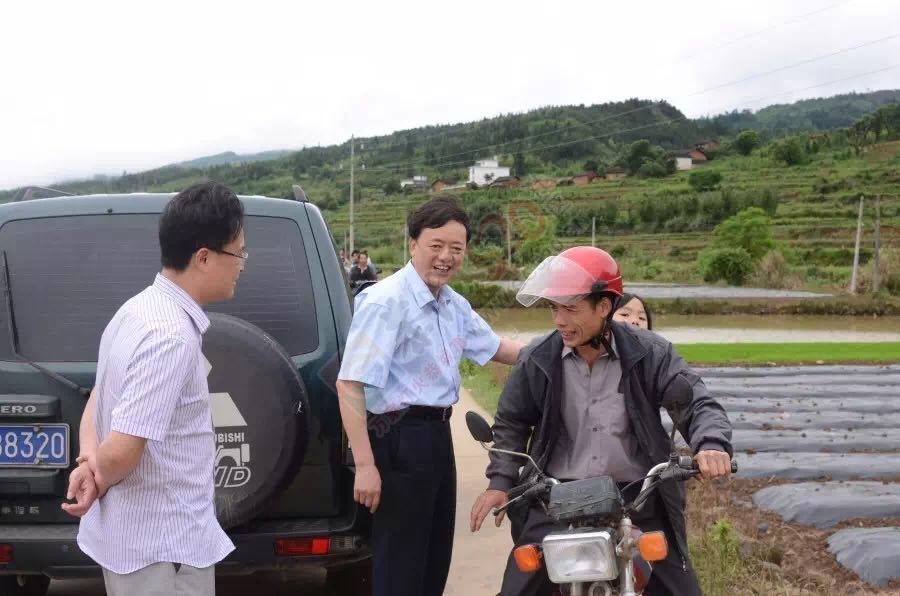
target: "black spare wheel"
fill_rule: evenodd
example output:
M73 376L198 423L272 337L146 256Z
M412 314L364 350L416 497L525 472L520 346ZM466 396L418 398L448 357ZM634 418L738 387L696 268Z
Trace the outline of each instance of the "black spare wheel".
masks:
M296 367L283 347L261 329L239 318L217 313L209 313L211 325L203 338L203 353L209 363L208 381L216 444L215 495L217 517L224 528L234 527L249 520L265 508L276 495L286 487L298 470L306 451L308 432L306 415L308 404L306 389Z

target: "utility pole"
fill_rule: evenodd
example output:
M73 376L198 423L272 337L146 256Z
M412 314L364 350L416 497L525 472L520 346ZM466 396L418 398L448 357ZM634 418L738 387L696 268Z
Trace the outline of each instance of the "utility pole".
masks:
M507 268L511 268L511 227L509 209L508 207L506 215L506 220L507 254Z
M354 136L351 134L350 147L350 185L349 208L349 246L351 254L354 249L354 168Z
M875 245L872 292L876 294L879 290L880 282L880 210L880 196L876 198L875 209L876 213L875 234Z
M408 236L408 227L406 223L404 223L403 230L403 259L402 263L404 267L407 262Z
M862 229L863 208L864 200L863 196L860 197L857 232L856 239L854 256L852 274L851 278L850 293L855 295L857 286L860 246Z
M596 217L595 215L592 219L592 225L591 246L594 247L596 246L595 240L596 236Z

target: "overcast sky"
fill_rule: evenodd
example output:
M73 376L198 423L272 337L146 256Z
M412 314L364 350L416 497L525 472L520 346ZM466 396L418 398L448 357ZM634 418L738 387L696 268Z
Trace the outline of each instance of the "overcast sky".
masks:
M338 2L201 1L107 2L80 0L76 2L5 2L0 5L0 189L105 173L140 170L224 151L249 152L343 142L352 134L368 136L416 126L472 120L549 105L598 103L634 97L668 100L691 117L845 92L900 88L900 3L896 0L745 0L532 2L497 0ZM785 67L875 41L883 40L792 68Z

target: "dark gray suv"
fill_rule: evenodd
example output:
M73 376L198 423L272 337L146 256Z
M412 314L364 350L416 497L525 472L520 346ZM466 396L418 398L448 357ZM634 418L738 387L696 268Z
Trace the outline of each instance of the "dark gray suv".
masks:
M366 593L370 575L369 517L352 502L353 464L341 423L334 384L351 317L347 281L320 211L298 191L299 200L244 196L246 238L251 256L232 301L208 309L213 325L204 337L203 351L211 366L209 381L216 438L216 501L218 516L237 549L216 567L219 574L308 566L327 567L330 585L340 594ZM0 594L44 595L50 580L98 575L100 569L76 546L77 520L61 511L69 472L78 453L78 423L95 375L99 338L108 320L123 302L150 284L159 267L158 217L171 194L73 196L18 201L0 205L0 466Z

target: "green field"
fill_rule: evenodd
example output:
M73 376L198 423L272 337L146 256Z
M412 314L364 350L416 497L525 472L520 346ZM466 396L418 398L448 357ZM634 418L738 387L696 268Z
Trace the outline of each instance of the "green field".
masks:
M753 343L731 344L688 344L675 346L679 353L691 364L697 366L724 365L733 366L747 365L752 366L766 365L875 363L883 364L900 362L900 342L879 342L875 343L785 343L759 344Z

